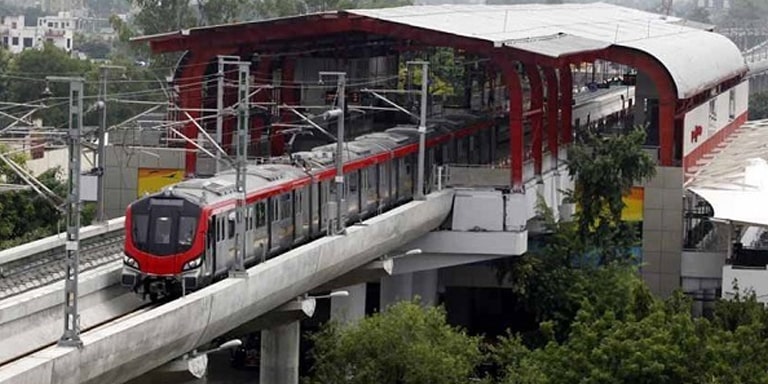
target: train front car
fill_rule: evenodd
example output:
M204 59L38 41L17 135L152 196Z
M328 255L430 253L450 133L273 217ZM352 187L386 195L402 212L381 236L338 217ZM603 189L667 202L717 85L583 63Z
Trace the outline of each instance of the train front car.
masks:
M127 209L125 226L126 230L121 284L155 301L163 297L175 297L180 295L183 289L190 290L202 285L205 231L201 217L203 211L199 205L181 196L174 194L173 187L162 192L145 197L131 204Z

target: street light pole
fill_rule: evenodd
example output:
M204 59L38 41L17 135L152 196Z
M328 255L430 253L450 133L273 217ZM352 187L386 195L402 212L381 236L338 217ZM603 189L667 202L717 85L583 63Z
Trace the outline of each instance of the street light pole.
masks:
M67 237L65 247L67 256L66 263L64 321L64 333L57 343L61 346L67 346L82 347L82 342L79 336L78 289L80 213L81 208L80 193L81 153L80 144L83 115L83 95L84 79L79 77L63 77L47 76L47 81L70 82L69 124L68 145L69 158L68 165L68 188L66 209Z
M336 175L335 179L336 187L337 219L335 230L336 234L345 234L345 226L343 220L342 210L345 194L344 185L343 162L342 157L343 153L344 138L345 102L346 72L320 72L319 75L321 81L324 76L335 76L337 79L337 92L338 108L339 112L336 113L337 117L337 128Z
M97 105L101 110L101 116L98 134L97 183L97 222L106 222L105 203L105 179L104 181L106 162L105 150L106 138L107 112L107 80L110 69L116 69L125 70L126 68L122 66L104 65L100 65L101 85L101 90L99 100Z
M425 143L428 95L428 74L429 62L425 61L414 61L406 63L412 65L422 65L422 71L421 104L421 110L418 129L419 137L419 149L418 158L417 179L416 192L414 198L416 200L424 200L425 198L424 194L425 150Z

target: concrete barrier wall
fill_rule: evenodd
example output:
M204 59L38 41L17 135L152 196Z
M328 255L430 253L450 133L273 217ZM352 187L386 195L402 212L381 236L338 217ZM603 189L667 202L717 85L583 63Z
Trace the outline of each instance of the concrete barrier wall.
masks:
M51 236L18 246L0 251L0 265L52 250L58 247L63 247L66 241L66 233L61 233ZM124 216L107 221L107 224L96 224L81 228L80 233L80 241L96 236L98 236L118 230L124 229Z
M0 301L0 364L1 364L57 341L63 333L64 319L63 307L64 295L64 281L56 283ZM119 285L122 260L84 273L80 277L78 306L80 313L80 327L85 329L131 312L143 304L137 295Z
M292 299L322 284L369 262L383 254L398 248L435 228L446 219L451 209L453 192L446 190L428 196L427 200L410 203L365 222L365 226L349 227L347 235L323 238L251 268L244 279L231 278L148 312L112 323L105 327L88 332L82 336L83 349L51 347L0 368L0 383L120 383L142 374Z

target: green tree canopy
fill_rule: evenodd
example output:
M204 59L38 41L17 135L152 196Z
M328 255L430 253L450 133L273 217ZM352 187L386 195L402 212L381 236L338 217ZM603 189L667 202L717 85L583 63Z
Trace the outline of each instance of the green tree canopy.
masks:
M413 302L401 302L380 313L364 319L353 325L343 327L329 322L321 332L313 336L315 347L311 353L315 361L309 383L388 384L415 384L430 383L453 384L466 383L483 357L479 344L479 338L467 336L464 332L447 325L444 310L434 307L424 308Z
M587 130L579 133L578 142L569 148L567 161L569 174L575 181L575 190L567 192L569 200L575 203L577 208L578 235L584 248L581 252L593 252L597 254L601 264L617 261L626 261L629 256L629 249L637 242L637 236L631 224L622 221L621 217L625 204L622 198L630 192L632 186L638 185L655 176L655 161L642 149L646 139L645 130L641 127L636 127L626 134L606 135Z

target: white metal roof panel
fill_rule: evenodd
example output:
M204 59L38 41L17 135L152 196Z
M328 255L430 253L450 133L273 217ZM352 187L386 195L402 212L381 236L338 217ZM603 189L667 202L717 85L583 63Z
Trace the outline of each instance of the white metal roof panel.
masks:
M761 226L768 226L768 120L749 122L736 130L729 138L727 146L713 155L709 162L699 167L686 184L687 189L703 198L714 208L714 218Z
M601 41L562 33L556 35L537 38L529 38L518 40L510 40L505 42L505 45L541 55L552 57L557 57L570 54L600 50L608 47L611 44Z
M747 191L727 190L705 189L692 188L691 191L705 199L712 206L714 213L713 217L717 219L759 226L768 226L768 192L764 191Z
M736 45L723 36L686 25L681 19L603 3L550 5L538 4L496 5L453 5L419 6L363 10L348 10L349 13L391 22L487 41L497 46L507 45L552 57L557 57L576 52L577 48L570 44L580 45L588 50L600 49L612 45L637 49L646 52L660 61L667 69L675 82L679 98L687 98L709 87L746 70L746 64ZM550 38L554 36L567 36L561 40Z

